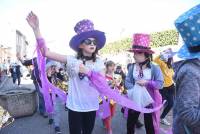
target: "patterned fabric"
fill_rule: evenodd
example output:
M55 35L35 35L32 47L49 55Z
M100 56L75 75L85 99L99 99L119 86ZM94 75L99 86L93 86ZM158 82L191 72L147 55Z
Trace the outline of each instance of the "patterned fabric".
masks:
M77 23L75 27L74 26L74 31L78 34L83 33L81 32L86 32L94 30L94 26L93 22L87 19L85 19Z
M133 35L132 48L133 49L128 50L132 52L133 50L133 52L136 51L143 52L152 53L150 54L155 53L151 50L150 45L150 35L148 34L143 34L137 33Z
M112 77L108 75L106 75L106 79L108 83L108 85L109 85L111 89L118 90L116 86L115 85L114 77ZM110 104L113 105L116 103L114 100L110 99ZM106 98L107 100L107 97Z
M180 16L175 22L175 25L177 29L181 35L185 44L186 45L183 45L181 49L180 49L178 53L178 57L185 59L187 59L200 58L200 22L200 5L198 5L194 7Z
M133 43L132 41L133 46L136 45L138 46L149 47L150 43L150 35L146 34L134 34L133 37Z
M76 33L76 35L72 37L72 38L69 43L70 46L73 50L78 51L79 49L79 47L82 42L83 41L89 38L95 38L97 42L97 49L100 50L105 44L106 40L105 33L101 31L97 30L94 29L94 25L93 22L87 19L83 19L85 20L82 20L75 25L74 30Z
M173 112L173 134L186 134L186 132L183 126L187 127L191 134L199 134L200 132L200 60L196 59L192 59L190 60L186 60L177 62L176 65L176 72L174 78L176 85L176 98L174 103Z
M55 77L53 77L53 82L52 80L53 84L54 85L60 89L67 93L68 89L68 84L66 82L62 81Z
M14 120L10 115L8 112L9 111L7 111L0 106L0 129L8 125L14 121Z

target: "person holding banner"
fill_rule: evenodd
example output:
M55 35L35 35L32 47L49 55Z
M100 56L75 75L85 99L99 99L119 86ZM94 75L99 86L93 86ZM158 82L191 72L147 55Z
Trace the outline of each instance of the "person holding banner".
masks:
M77 23L74 29L77 34L71 38L69 45L78 54L75 56L67 56L52 52L48 50L45 41L42 37L39 26L39 21L36 15L32 12L28 15L27 20L29 24L33 30L35 37L37 41L37 55L39 63L38 63L41 74L42 86L45 88L42 88L45 101L46 110L49 114L53 112L53 106L51 102L51 98L49 94L49 88L52 89L53 99L54 103L56 93L60 99L61 98L63 102L67 100L67 107L69 108L68 117L70 134L91 134L95 124L96 112L99 108L99 96L105 96L115 101L119 104L128 108L145 113L157 113L163 105L159 98L159 95L155 89L159 89L162 85L163 80L160 77L159 69L157 67L152 67L153 71L158 72L152 76L152 80L149 80L146 84L148 88L153 94L154 99L156 100L152 107L142 107L133 101L121 95L117 92L111 89L107 83L105 76L104 67L105 69L104 63L101 59L97 57L98 51L99 50L104 47L106 40L105 33L94 29L94 24L89 20L83 20ZM62 91L58 88L52 85L48 80L46 76L45 69L45 57L63 63L67 64L67 70L69 77L69 89L68 96ZM143 81L137 81L142 85L144 84ZM147 91L145 95L148 95ZM150 98L152 97L146 96Z
M49 114L49 125L54 125L55 133L57 134L61 134L60 126L61 114L61 100L56 94L55 96L55 100L54 102L52 101L54 108L54 109L53 113ZM46 66L47 80L48 78L49 82L56 86L57 86L57 78L58 80L57 75L58 70L61 66L60 63L50 60L48 60ZM51 89L49 89L50 95L51 93ZM53 98L54 97L50 98L53 99Z
M114 90L120 90L118 89L117 88L117 84L114 78L115 63L112 61L107 61L106 64L106 80L107 80L110 87ZM116 102L115 102L111 99L109 104L110 106L110 116L103 120L104 122L105 127L107 131L107 134L112 134L112 130L111 126L112 118L114 115L116 108Z
M163 76L160 67L152 63L152 56L153 52L150 47L150 35L146 34L134 34L133 36L133 40L132 47L129 51L129 52L133 52L134 54L135 63L134 63L130 65L128 70L128 74L125 80L125 85L128 90L127 91L128 98L135 102L137 105L143 108L153 108L161 104L162 102L162 98L159 92L159 89L162 89L164 80L163 81ZM144 120L146 132L148 134L159 134L160 132L159 124L160 122L160 115L159 110L152 113L144 113ZM138 120L140 113L140 112L135 110L129 109L128 113L127 126L127 134L134 134L135 132L135 126Z
M32 12L28 15L27 20L33 31L39 47L43 55L48 58L63 63L67 63L67 70L69 77L69 89L67 99L68 115L69 128L70 134L91 134L95 124L96 112L99 108L99 102L98 98L100 93L95 89L95 87L91 85L88 78L86 74L88 74L89 70L93 70L93 71L101 73L105 76L104 69L104 63L101 59L97 57L98 50L104 47L106 39L104 32L94 29L94 25L92 21L86 19L78 22L74 28L76 35L73 36L68 45L78 54L75 56L68 56L55 53L49 50L44 46L45 42L40 32L39 24L39 20L37 16Z

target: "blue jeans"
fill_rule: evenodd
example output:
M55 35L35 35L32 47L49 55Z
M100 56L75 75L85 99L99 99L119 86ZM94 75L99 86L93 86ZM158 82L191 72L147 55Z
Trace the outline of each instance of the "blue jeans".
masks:
M46 112L44 99L43 95L40 91L40 87L41 88L37 82L33 82L35 86L38 97L38 106L40 114L45 114Z

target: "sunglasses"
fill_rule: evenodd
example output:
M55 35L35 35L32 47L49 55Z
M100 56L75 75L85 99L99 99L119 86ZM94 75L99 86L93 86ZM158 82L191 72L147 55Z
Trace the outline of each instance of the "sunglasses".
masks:
M87 45L92 45L90 44L94 43L92 44L96 46L97 45L97 41L95 40L87 39L82 42L83 43Z
M145 52L134 52L137 54L143 54Z

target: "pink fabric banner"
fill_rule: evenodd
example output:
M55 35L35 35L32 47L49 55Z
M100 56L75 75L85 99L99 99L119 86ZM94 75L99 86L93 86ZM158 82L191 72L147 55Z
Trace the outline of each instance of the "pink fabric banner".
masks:
M59 98L60 97L61 100L65 103L67 99L67 97L65 93L60 89L56 87L49 82L47 78L45 66L46 65L46 61L45 57L43 57L40 51L39 47L37 47L37 54L38 60L37 58L38 66L38 67L40 71L41 75L42 89L41 87L42 91L41 91L43 94L45 102L46 112L51 113L52 113L54 109L53 110L53 105L55 101L55 97L57 94ZM52 99L51 101L50 91L51 90L52 95ZM52 101L53 99L53 103Z
M99 73L93 71L92 70L88 76L89 77L91 86L94 86L99 92L101 94L108 97L110 99L112 99L122 106L126 107L130 109L132 109L136 111L138 111L142 113L150 113L160 110L160 108L164 105L162 104L160 105L151 109L146 108L142 108L136 104L136 103L129 99L121 95L115 91L111 89L107 83L107 82L104 76L103 76Z
M93 71L92 70L88 76L89 77L91 86L94 86L99 92L101 94L104 96L106 96L110 99L113 99L117 103L123 106L133 110L138 111L142 113L151 113L160 110L160 108L164 105L162 104L160 105L153 108L154 109L143 108L139 107L136 103L129 99L123 96L122 96L117 92L112 90L107 83L106 78L99 73ZM46 48L45 44L44 39L37 39L38 46L37 49L37 53L39 69L41 72L42 90L41 92L43 93L45 101L45 105L48 113L54 112L53 111L53 103L51 102L51 98L49 93L49 89L51 89L52 94L57 94L65 103L67 99L67 98L66 94L61 90L53 85L49 82L46 76L45 65L46 64L45 57L43 57L41 51L40 53L40 48ZM54 103L54 99L53 97L53 101Z
M106 102L106 99L104 97L100 97L102 98L102 104L99 105L99 110L97 110L97 116L101 118L101 119L105 119L111 115L110 106L110 101L107 100Z

